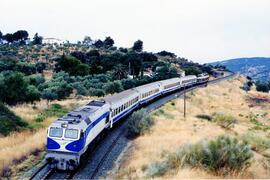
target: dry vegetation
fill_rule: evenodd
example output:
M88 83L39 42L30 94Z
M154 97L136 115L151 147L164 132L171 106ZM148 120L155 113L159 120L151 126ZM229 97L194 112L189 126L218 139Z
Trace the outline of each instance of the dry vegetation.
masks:
M41 127L31 130L26 130L21 132L17 132L10 135L6 137L0 137L0 171L8 169L9 172L4 172L10 176L10 170L12 170L12 177L16 176L16 170L26 169L25 164L28 164L31 168L32 164L28 157L30 156L33 161L40 159L29 155L36 154L44 150L46 139L46 127L58 118L56 117L52 116L47 118L41 123ZM68 109L72 109L81 105L85 104L90 101L94 97L85 97L81 99L68 99L60 101L51 101L49 104L47 101L43 100L34 104L23 104L15 106L9 108L26 121L30 124L35 124L34 120L39 114L43 112L53 104L59 104L63 107ZM17 167L22 166L21 168L14 168ZM25 163L24 161L28 161Z
M196 143L207 139L209 140L221 135L229 135L236 138L240 141L248 142L251 146L254 156L253 155L251 166L245 171L238 173L233 173L227 174L225 178L270 178L270 141L269 143L270 131L268 128L270 124L269 104L270 96L265 94L259 93L252 91L247 93L240 88L245 80L243 77L238 77L233 80L231 80L214 85L210 85L206 88L200 89L187 95L187 116L185 120L183 117L183 99L175 100L166 104L166 105L152 113L155 123L150 132L140 136L134 140L131 146L125 154L116 173L112 173L109 177L124 178L146 178L145 170L147 166L161 160L168 153L173 152L182 145L189 143ZM220 178L225 176L208 172L200 168L186 168L180 168L166 173L161 177L166 178ZM227 122L233 122L233 126L225 127L222 123L214 121L216 114L223 114L222 121ZM264 97L264 101L257 101L256 99L262 97Z

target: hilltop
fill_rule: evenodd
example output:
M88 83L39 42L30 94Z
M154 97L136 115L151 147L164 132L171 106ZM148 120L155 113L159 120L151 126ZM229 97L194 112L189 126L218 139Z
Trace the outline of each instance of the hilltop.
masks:
M110 178L132 178L139 179L151 176L169 179L190 178L269 178L270 158L270 143L269 139L270 121L269 106L270 98L269 94L259 93L253 90L246 92L240 88L246 80L239 76L237 78L212 85L188 93L187 98L187 115L186 120L183 116L183 99L177 99L170 102L159 109L151 113L154 123L150 131L136 138L132 143L130 147L124 154L120 162L120 167L108 177ZM233 158L250 157L250 161L246 161L246 166L243 170L230 172L229 169L221 169L226 164L219 163L216 170L212 169L206 165L202 167L194 160L204 155L199 153L199 143L206 145L208 141L216 139L222 135L228 136L232 138L236 138L239 143L243 142L247 143L245 153L251 147L250 154L240 155L242 152L237 152L231 160L233 163ZM189 164L180 165L185 162L179 158L189 151L190 155L186 154L190 159ZM221 148L214 149L215 145L212 142L212 151L219 151ZM180 151L181 147L185 147L185 151ZM238 160L237 167L240 167L240 160ZM209 161L213 158L210 154ZM191 152L193 146L195 150ZM205 154L210 153L206 150ZM211 165L215 166L213 161ZM216 157L216 161L220 157ZM235 150L241 146L238 146Z
M216 65L221 65L225 66L230 70L234 72L237 72L246 76L250 76L252 79L257 80L263 80L261 81L269 80L270 78L270 58L264 57L254 57L252 58L239 58L226 60L214 62L209 64Z

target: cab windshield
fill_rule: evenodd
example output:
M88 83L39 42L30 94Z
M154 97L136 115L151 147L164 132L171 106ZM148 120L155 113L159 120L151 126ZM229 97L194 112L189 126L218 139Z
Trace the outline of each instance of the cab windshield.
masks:
M56 137L61 138L63 134L63 129L61 128L55 127L51 127L49 131L49 136L52 137Z
M66 129L65 132L65 138L76 139L78 139L78 130L76 129Z

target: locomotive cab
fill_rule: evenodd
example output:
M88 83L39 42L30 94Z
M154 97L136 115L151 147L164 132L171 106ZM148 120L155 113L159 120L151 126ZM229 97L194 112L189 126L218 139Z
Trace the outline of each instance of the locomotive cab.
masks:
M79 159L77 155L77 152L81 151L84 145L84 132L81 130L73 128L68 128L68 127L64 125L60 126L62 127L54 126L48 128L47 143L47 150L48 152L46 156L46 159L51 165L54 168L65 170L70 169L68 170L72 170L76 168L79 164Z

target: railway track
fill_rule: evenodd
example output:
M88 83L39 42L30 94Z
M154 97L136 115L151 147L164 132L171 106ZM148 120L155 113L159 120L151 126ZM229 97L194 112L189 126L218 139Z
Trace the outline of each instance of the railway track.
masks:
M124 148L119 149L120 153L113 154L110 158L111 153L116 149L117 145L125 147L129 140L125 138L125 133L127 122L127 120L116 125L109 134L102 138L102 143L97 143L93 149L89 152L85 154L87 154L85 158L86 161L82 162L82 164L77 170L71 171L57 171L49 168L49 165L46 163L39 168L30 178L30 180L45 179L96 179L100 177L105 175L104 172L105 171L111 170L117 157L120 155ZM150 112L160 107L164 104L183 95L184 91L177 91L177 92L170 94L159 99L146 106L146 110ZM208 84L214 84L226 80L233 78L237 74L230 74L230 75L209 81ZM199 87L204 87L205 85L206 84L199 85L186 89L186 93L187 92L191 91ZM116 158L113 156L117 156Z

